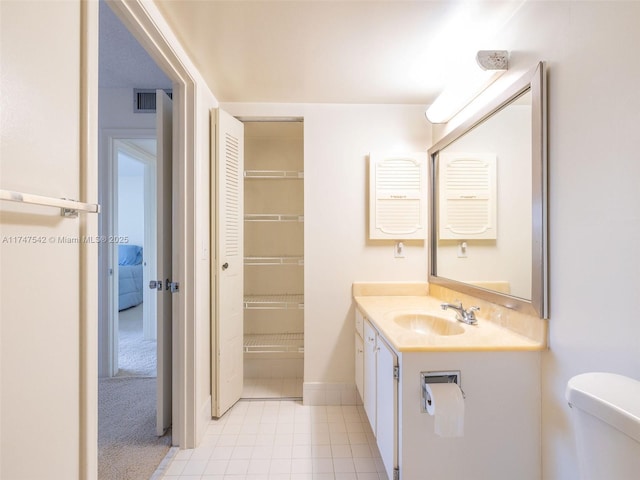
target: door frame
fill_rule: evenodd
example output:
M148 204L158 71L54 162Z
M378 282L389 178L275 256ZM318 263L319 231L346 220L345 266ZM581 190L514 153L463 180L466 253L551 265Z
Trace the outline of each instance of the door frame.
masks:
M172 442L182 448L193 448L197 446L200 419L196 406L196 370L193 366L195 361L196 325L195 264L197 259L195 242L196 220L196 158L198 134L197 127L197 81L194 75L194 69L175 37L171 36L171 29L155 5L144 0L108 0L109 5L126 27L173 83L174 124L173 131L173 192L174 196L173 223L173 281L180 281L180 293L173 297L173 389Z
M151 242L154 232L153 225L155 218L150 210L155 211L155 157L128 142L140 139L156 139L156 129L106 129L101 132L103 139L102 158L106 159L103 175L100 181L102 186L100 202L102 206L101 231L103 236L107 238L119 234L117 227L118 211L118 153L122 151L144 164L144 182L145 238L143 248L145 258L153 258L155 266L155 241ZM118 370L118 243L106 241L98 244L101 260L99 269L100 273L100 301L102 315L101 330L99 338L99 376L114 377ZM143 327L145 338L155 339L155 318L151 304L150 291L146 288L149 278L154 272L144 267L143 288L143 310L144 314Z

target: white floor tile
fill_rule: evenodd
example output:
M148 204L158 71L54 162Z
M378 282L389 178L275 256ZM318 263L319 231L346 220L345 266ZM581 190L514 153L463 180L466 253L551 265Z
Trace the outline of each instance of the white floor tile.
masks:
M199 448L179 451L166 470L164 480L387 480L382 462L364 411L361 406L303 406L300 401L282 400L252 400L238 402L233 408L219 419L212 419ZM265 391L286 390L286 384L276 379L260 379L254 389Z
M187 463L181 474L182 476L189 475L202 475L208 462L205 460L196 460L191 459Z
M252 458L249 463L247 474L250 475L266 475L267 472L269 472L271 464L271 459L269 458L262 459Z
M245 459L237 460L231 459L228 463L227 468L225 472L225 476L230 475L246 475L247 473L250 461Z
M204 471L204 475L224 475L228 464L228 460L210 460L207 464Z

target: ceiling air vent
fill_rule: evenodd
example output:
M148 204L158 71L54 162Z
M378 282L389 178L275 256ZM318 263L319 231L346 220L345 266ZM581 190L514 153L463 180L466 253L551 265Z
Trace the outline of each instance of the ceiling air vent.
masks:
M156 113L156 89L134 89L134 113ZM172 90L168 89L169 90L164 90L171 99L172 97Z

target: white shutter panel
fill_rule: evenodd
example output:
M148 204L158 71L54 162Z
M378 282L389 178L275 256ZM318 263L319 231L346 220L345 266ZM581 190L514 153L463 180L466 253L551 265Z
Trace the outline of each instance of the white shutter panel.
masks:
M439 153L439 239L443 240L452 239L497 239L496 167L497 163L496 154Z
M389 155L370 153L370 202L369 239L390 239L399 240L422 239L426 238L426 153L420 153L394 155Z
M228 256L236 256L240 255L240 229L241 225L240 210L240 183L242 179L240 176L241 171L239 153L239 139L230 132L224 132L224 141L225 187L225 213L226 229L223 241L225 242L225 254Z

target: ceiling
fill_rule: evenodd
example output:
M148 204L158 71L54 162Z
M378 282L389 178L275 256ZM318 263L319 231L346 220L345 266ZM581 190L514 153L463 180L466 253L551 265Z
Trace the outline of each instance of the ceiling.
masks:
M171 88L171 82L116 16L107 4L101 0L99 8L99 88Z
M476 51L482 49L509 49L508 45L495 45L493 41L527 0L413 0L348 0L247 1L229 0L154 0L156 4L218 100L222 102L385 103L430 104L458 69L474 61ZM112 34L101 33L101 85L104 71L105 83L140 81L129 77L146 65L149 81L153 80L153 67L135 57L140 54L146 56L141 47L131 47L127 31L111 22ZM127 66L119 65L110 57L119 57L118 61L129 61ZM113 63L107 74L103 60Z

